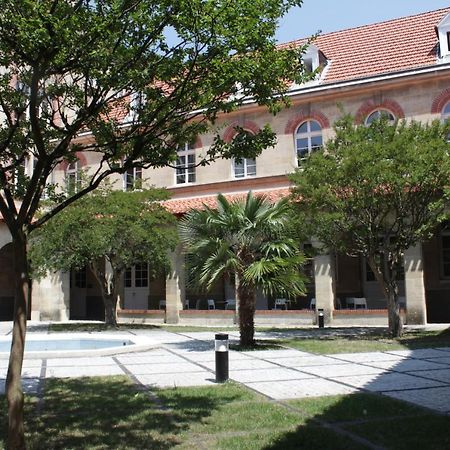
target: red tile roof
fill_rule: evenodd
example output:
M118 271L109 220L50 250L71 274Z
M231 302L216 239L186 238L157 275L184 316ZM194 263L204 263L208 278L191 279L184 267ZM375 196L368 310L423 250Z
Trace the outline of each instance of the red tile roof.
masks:
M348 80L418 68L436 64L438 41L435 28L442 19L450 12L450 7L438 10L364 26L324 34L317 37L314 43L324 54L330 63L321 83L327 83ZM281 45L284 47L290 45L300 45L306 41L304 39Z
M177 215L181 215L192 209L202 209L206 206L211 208L215 208L217 204L217 195L210 195L206 196L167 200L162 202L162 205L170 212ZM274 203L279 200L291 194L289 188L276 188L262 191L253 192L255 196L263 196L269 200L269 201ZM234 193L224 194L227 199L230 201L246 198L247 192L240 192L238 193Z

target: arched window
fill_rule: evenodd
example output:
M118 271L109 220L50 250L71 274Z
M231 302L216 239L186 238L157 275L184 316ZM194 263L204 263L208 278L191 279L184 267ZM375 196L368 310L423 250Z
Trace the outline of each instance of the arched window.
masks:
M370 125L373 121L378 120L382 117L386 117L388 121L388 122L392 123L395 121L395 117L389 110L385 109L377 109L368 115L365 121L365 125Z
M321 148L323 144L322 131L321 125L317 121L313 120L309 120L300 124L296 131L295 139L296 143L296 149L298 161L303 159L313 152Z
M234 178L245 178L252 177L256 176L256 158L241 158L239 159L237 158L232 160L232 172ZM249 135L253 135L256 133L252 130L248 129L244 129L243 131ZM236 133L233 139L237 137Z
M193 145L187 143L177 150L176 175L176 184L182 184L193 183L196 181L195 150Z
M450 118L450 102L448 102L444 107L442 110L441 117L443 121L444 121Z
M71 163L67 166L66 173L66 187L68 194L72 195L78 191L81 187L81 181L79 163L80 162L76 161Z

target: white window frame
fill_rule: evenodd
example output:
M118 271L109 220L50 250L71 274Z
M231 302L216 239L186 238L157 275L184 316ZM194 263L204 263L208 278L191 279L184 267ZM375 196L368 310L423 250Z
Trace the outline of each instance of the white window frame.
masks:
M123 175L123 190L128 192L136 189L136 184L138 180L142 182L142 170L144 170L140 167L134 167L127 169L127 170Z
M241 179L255 177L257 176L256 158L241 158L239 164L237 159L232 159L232 168L233 178L237 179ZM236 167L242 165L243 169L242 174L236 174Z
M177 156L176 167L174 173L175 179L174 181L175 185L181 185L192 184L196 182L196 158L195 149L192 144L187 143L182 147L177 150ZM193 163L189 163L189 159L193 156Z
M396 118L395 114L391 111L385 108L377 108L369 113L366 118L365 121L365 125L368 126L375 120L377 120L384 114L388 117L388 121L391 125L395 122Z
M323 146L323 130L321 124L317 120L311 119L307 119L298 125L294 137L295 141L296 159L299 166L299 162L307 157L306 155L301 157L299 153L300 150L307 150L307 154L308 156L314 151L321 149ZM321 141L321 145L318 147L312 145L312 138L320 137ZM307 139L308 142L307 147L300 147L299 149L298 142L299 139ZM311 131L311 123L314 122L319 126L320 130ZM305 123L307 127L307 132L299 132L299 130Z
M70 162L66 169L65 173L66 189L69 193L72 182L74 186L73 194L74 193L78 192L81 187L80 165L78 160L71 163Z
M141 107L146 103L146 95L141 92L134 92L130 94L130 98L129 111L127 115L125 116L124 121L126 123L135 121L138 117L138 112Z

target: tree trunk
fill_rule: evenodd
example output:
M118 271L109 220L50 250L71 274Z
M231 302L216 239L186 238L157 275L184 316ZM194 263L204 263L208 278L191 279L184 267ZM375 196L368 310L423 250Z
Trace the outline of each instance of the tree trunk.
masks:
M90 267L99 284L105 311L105 325L108 327L118 328L117 317L118 289L117 283L120 279L121 271L110 267L111 270L107 270L107 264L110 264L106 258L103 263L104 267L97 261L93 261L90 263Z
M117 296L113 294L104 294L103 299L105 310L105 325L108 327L113 327L118 328L117 317Z
M6 394L8 406L8 432L7 447L9 450L24 449L26 448L25 442L23 412L24 398L22 389L21 376L24 352L26 330L27 314L27 304L29 300L30 290L29 268L27 258L27 237L22 233L13 237L14 270L15 282L14 319L11 349L6 384Z
M398 301L398 293L396 287L390 286L388 285L387 293L388 307L388 318L389 330L393 338L401 337L403 333L403 322L402 318L400 314L400 309Z
M239 316L240 338L240 346L255 346L254 333L254 318L256 306L256 295L255 290L238 284L237 291L239 305L238 312Z
M369 258L367 260L376 278L380 284L383 292L387 301L388 313L388 323L389 331L392 337L401 337L403 330L403 325L398 302L398 284L396 278L396 271L389 267L386 260L382 260L379 265L375 262L375 258Z

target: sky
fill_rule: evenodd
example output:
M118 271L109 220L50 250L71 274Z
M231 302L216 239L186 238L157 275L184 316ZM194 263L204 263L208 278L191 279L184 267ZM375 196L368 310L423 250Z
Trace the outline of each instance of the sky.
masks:
M293 8L282 20L277 35L278 42L285 42L313 35L319 31L325 32L336 31L387 20L434 10L450 6L450 0L376 0L372 1L364 0L303 0L302 8Z

